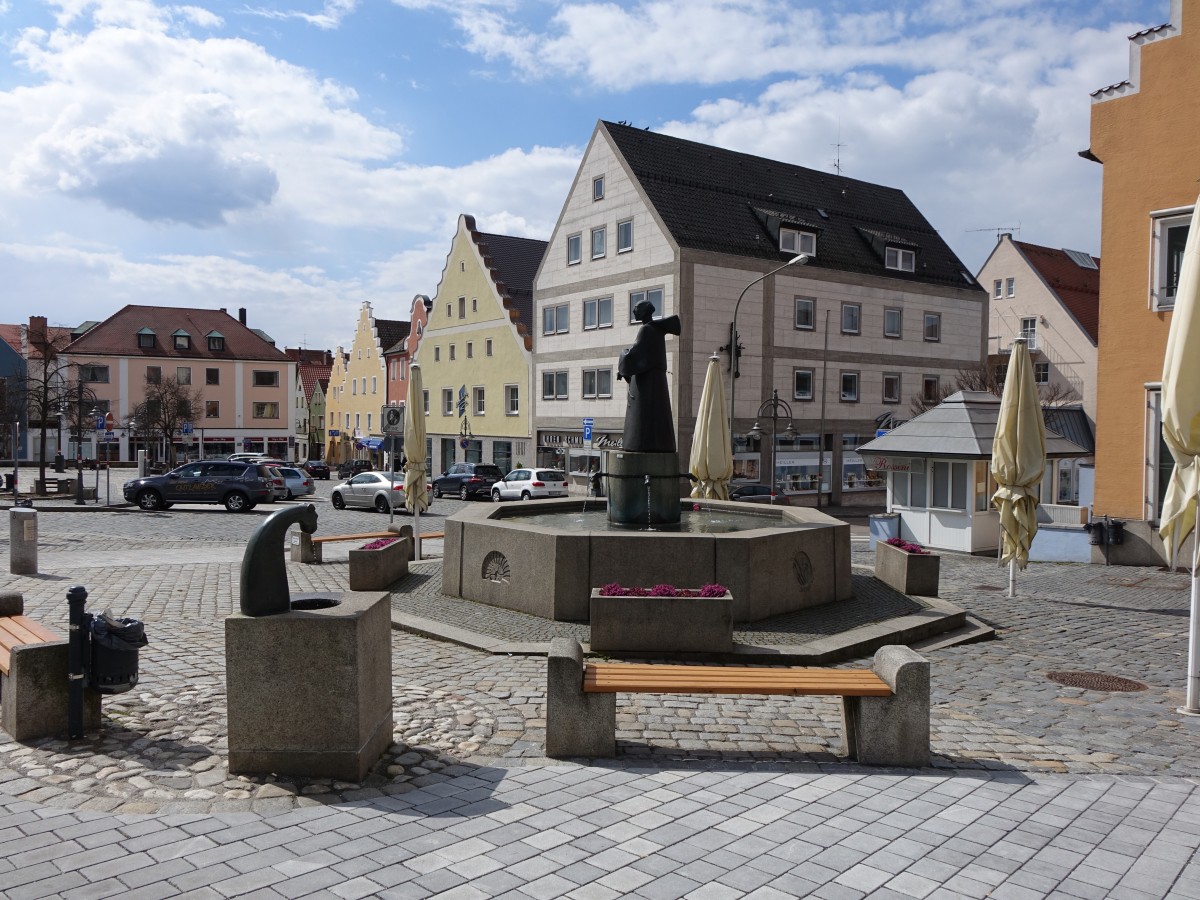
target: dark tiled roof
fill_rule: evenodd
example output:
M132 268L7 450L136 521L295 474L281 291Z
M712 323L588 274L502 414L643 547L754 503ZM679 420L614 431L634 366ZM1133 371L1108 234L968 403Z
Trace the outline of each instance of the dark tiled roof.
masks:
M790 254L779 250L778 231L780 223L817 231L817 253L808 266L978 289L971 274L901 190L608 122L601 122L679 246L785 263ZM883 257L870 235L887 235L903 248L917 247L915 273L885 270Z
M1090 453L1095 453L1095 438L1091 425L1085 412L1081 407L1057 407L1043 409L1044 421L1047 429L1086 449Z
M464 222L479 250L501 297L510 313L516 313L516 329L525 339L527 350L532 348L533 282L547 246L546 241L480 232L476 230L474 217L466 215Z
M375 318L375 326L381 349L385 351L404 340L408 336L410 328L410 322L406 321Z
M128 305L70 344L66 352L75 355L116 355L151 358L209 359L248 359L286 363L289 357L223 310ZM187 350L176 350L170 336L178 330L186 331L191 337L191 347ZM156 334L155 347L139 349L136 334L146 327ZM215 352L208 349L207 335L215 330L224 338L224 350Z
M1097 269L1084 268L1074 261L1065 251L1013 240L1014 245L1041 276L1047 285L1056 293L1060 300L1095 345L1098 341L1099 271L1100 258L1092 257Z

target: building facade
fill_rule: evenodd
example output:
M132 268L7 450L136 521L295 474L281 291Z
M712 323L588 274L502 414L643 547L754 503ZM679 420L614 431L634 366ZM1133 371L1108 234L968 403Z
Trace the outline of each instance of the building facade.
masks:
M456 461L496 463L504 472L532 462L532 412L529 400L533 342L530 326L533 278L546 246L544 241L479 232L472 217L461 214L416 358L421 367L432 473L444 472Z
M1082 155L1103 165L1101 254L1105 263L1100 277L1095 513L1157 524L1173 461L1161 439L1160 379L1183 249L1197 194L1196 150L1200 143L1200 94L1190 87L1200 88L1200 0L1172 0L1169 22L1131 35L1129 77L1092 94L1090 147Z
M407 396L409 367L416 356L432 306L432 300L424 295L416 295L413 299L410 311L408 336L385 350L385 363L387 370L387 405L404 408Z
M223 457L235 452L259 452L281 459L290 459L294 441L291 412L296 404L296 364L260 333L247 327L244 308L235 319L223 309L193 309L130 305L104 320L67 345L65 354L90 399L83 455L118 461L136 461L138 450L146 450L149 460L169 462L180 457ZM181 421L171 435L157 433L144 418L138 422L137 411L154 387L171 382L195 399L194 418ZM91 428L91 412L97 412L96 423L105 422L105 429Z
M325 391L332 367L332 354L326 350L315 350L300 348L286 348L285 353L297 363L297 391L294 427L296 436L293 461L298 463L322 457L325 445Z
M882 423L906 418L912 396L940 391L961 368L980 365L985 355L986 295L902 191L602 121L592 135L535 281L535 419L538 463L580 472L601 463L600 453L620 446L626 399L616 379L617 356L635 339L634 304L647 299L661 316L680 315L683 334L667 341L670 393L680 457L687 460L708 358L719 353L733 410L736 477L774 482L790 492L841 492L881 487L852 450L872 438ZM583 440L583 420L591 419L591 443ZM805 264L784 265L802 254Z

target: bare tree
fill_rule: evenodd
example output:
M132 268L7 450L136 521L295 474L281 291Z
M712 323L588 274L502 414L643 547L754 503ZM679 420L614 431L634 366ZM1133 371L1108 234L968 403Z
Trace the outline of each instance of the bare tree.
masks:
M913 395L910 402L910 409L914 415L919 415L936 406L953 393L960 391L980 391L1002 396L1006 368L984 361L977 364L963 367L958 370L952 383L944 385L940 384L937 392L929 396L919 392ZM1081 400L1079 394L1072 388L1058 381L1037 386L1043 407L1061 407Z
M144 401L134 407L134 416L137 420L139 432L147 436L160 438L166 447L164 462L173 465L175 461L174 434L181 429L184 422L195 421L203 410L203 394L187 383L181 383L174 377L160 377L156 379L148 374L145 385Z
M39 443L38 461L39 479L44 481L46 473L46 441L47 428L60 428L59 413L71 399L71 368L62 353L70 342L70 334L60 331L52 334L50 329L31 329L28 333L30 352L26 361L26 374L22 377L9 378L6 407L11 407L14 419L23 413L30 433L37 432Z

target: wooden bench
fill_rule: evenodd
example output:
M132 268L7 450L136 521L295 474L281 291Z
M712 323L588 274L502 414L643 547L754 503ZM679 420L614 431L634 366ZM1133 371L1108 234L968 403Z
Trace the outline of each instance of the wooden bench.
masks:
M841 696L846 755L864 764L919 767L929 764L929 663L918 654L904 646L883 646L875 655L872 669L790 668L604 663L584 662L581 645L571 638L555 638L551 644L547 669L546 755L550 757L607 757L615 755L615 697L617 693L803 695Z
M323 563L322 547L327 543L357 541L367 541L398 536L398 531L388 530L380 532L371 532L356 534L316 536L303 532L293 536L291 550L291 558L293 562L314 563ZM421 539L444 537L444 532L421 533Z
M68 660L68 641L55 632L23 614L23 595L13 592L0 593L0 725L14 740L25 741L46 737L65 737L67 733ZM87 730L98 730L100 719L100 693L85 688L84 723Z

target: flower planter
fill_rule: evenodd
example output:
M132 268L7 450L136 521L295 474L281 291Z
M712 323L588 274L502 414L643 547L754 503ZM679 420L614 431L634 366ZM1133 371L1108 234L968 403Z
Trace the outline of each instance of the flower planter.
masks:
M938 597L940 556L933 553L911 553L883 541L878 541L875 546L875 577L903 594Z
M590 598L591 650L596 651L643 652L702 652L725 653L732 652L732 596L729 592L717 597L601 596L599 589L592 589Z
M409 542L407 538L398 538L385 546L374 549L357 548L349 550L349 590L354 591L371 591L386 590L394 583L408 574Z

